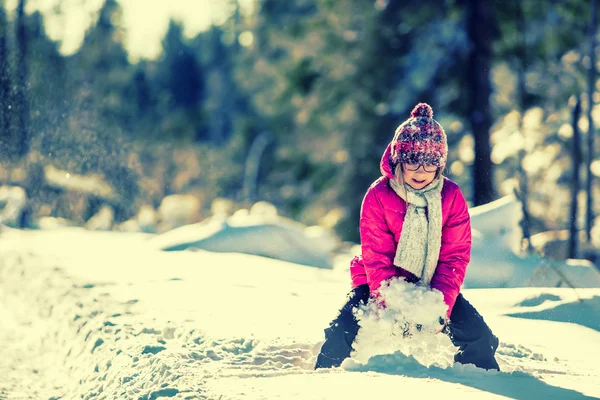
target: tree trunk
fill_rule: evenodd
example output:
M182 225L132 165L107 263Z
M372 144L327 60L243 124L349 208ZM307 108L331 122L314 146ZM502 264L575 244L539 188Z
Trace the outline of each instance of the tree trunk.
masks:
M10 111L8 108L9 104L10 86L10 80L8 64L8 44L7 20L2 1L0 3L0 154L10 154L12 139L10 124Z
M578 194L580 190L580 168L582 160L581 141L578 123L581 112L581 105L579 95L573 112L572 126L573 130L572 147L572 170L573 172L571 194L570 214L569 229L569 241L568 254L569 258L576 258L578 251L578 230L577 226L578 212Z
M27 59L27 37L25 15L24 11L26 0L19 0L17 11L16 31L17 49L17 58L16 71L17 81L16 106L18 107L16 128L17 132L16 155L21 158L28 152L30 139L29 126L28 86Z
M243 190L242 198L249 204L253 203L257 198L259 183L259 175L261 162L261 158L268 145L272 142L272 138L270 132L264 132L257 136L253 141L247 155L244 173Z
M588 151L587 158L586 197L586 227L585 225L587 243L591 242L591 231L594 221L594 209L592 191L592 183L594 178L590 167L594 157L594 144L595 136L594 123L592 117L592 113L594 102L593 98L595 85L595 60L597 19L597 0L591 0L591 19L588 38L589 42L589 61L590 63L588 71L588 107L587 114L589 125L587 139L587 147Z
M517 59L518 82L517 86L518 106L520 115L519 124L519 130L523 138L523 143L525 143L525 136L523 120L527 105L525 100L526 96L526 89L525 66L527 63L527 56L525 46L526 41L525 24L525 19L521 3L518 6L518 14L516 20L518 36ZM528 206L528 192L529 186L527 173L523 167L523 160L527 152L524 147L519 150L518 157L519 189L519 195L522 205L522 219L520 222L523 240L526 245L525 249L530 253L533 249L531 243L531 218Z
M467 33L470 45L468 60L467 79L469 98L468 115L475 142L475 158L472 170L473 182L473 201L475 205L485 204L495 199L493 166L491 160L490 130L491 124L490 102L491 88L489 73L490 69L493 16L489 0L468 0L466 9L467 25Z

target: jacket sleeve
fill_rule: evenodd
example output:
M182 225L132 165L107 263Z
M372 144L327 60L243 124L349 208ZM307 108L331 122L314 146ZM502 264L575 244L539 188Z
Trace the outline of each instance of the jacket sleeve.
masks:
M383 281L398 275L398 269L393 265L393 261L396 250L396 246L393 233L390 230L384 218L383 208L372 187L366 194L361 208L360 223L360 230L362 253L365 270L369 287L373 297L377 297L377 290Z
M449 215L445 224L442 228L442 240L438 264L430 285L432 289L438 289L443 293L445 302L448 306L447 318L449 317L454 305L465 277L467 265L470 261L471 245L472 245L470 219L468 211L468 206L461 191L457 188L454 193L455 197L450 208Z

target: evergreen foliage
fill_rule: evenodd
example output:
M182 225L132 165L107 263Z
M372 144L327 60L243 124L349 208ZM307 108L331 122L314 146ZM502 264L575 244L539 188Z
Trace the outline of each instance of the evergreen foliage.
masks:
M448 135L450 154L446 174L460 184L469 200L492 199L512 192L518 174L526 174L533 232L567 228L572 170L570 117L576 96L582 95L584 111L589 102L585 94L587 71L586 39L590 9L587 1L484 1L487 29L475 28L471 1L257 0L252 14L243 13L233 0L228 2L230 18L189 39L178 21L171 21L162 43L162 53L157 59L130 62L125 46L120 4L115 0L105 1L78 52L65 57L46 33L41 13L7 15L0 1L0 182L18 182L11 171L22 165L50 165L80 174L98 173L105 177L122 199L115 205L118 219L128 219L144 204L158 205L166 194L193 193L199 197L207 214L212 200L220 195L241 202L251 199L271 201L285 214L309 224L322 223L333 226L344 239L358 240L358 219L363 193L379 175L379 159L396 126L406 119L415 103L429 102ZM483 69L474 74L472 61L483 31L486 36ZM476 125L482 99L489 98L489 106L484 107L489 124ZM257 173L249 196L246 167ZM473 148L482 141L490 140L489 154ZM256 141L265 141L254 155L250 150ZM580 124L587 122L584 112Z

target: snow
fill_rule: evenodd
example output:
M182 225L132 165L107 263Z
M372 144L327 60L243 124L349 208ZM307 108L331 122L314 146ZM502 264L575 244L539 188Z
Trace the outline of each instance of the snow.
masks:
M339 245L339 241L326 229L316 226L306 226L277 215L277 210L267 203L259 202L251 210L240 210L230 217L217 216L195 224L186 225L152 237L149 241L155 248L168 251L179 251L191 249L200 249L216 252L233 252L257 255L314 267L330 269L335 265L334 251ZM464 284L465 288L511 287L532 286L550 287L567 286L600 288L600 272L587 260L571 260L563 262L546 259L534 254L524 255L519 253L521 233L518 227L521 211L520 204L514 196L506 196L494 202L471 209L473 240L470 269ZM349 263L342 263L342 268L347 269Z
M331 253L338 244L332 234L325 229L317 226L305 226L297 222L277 215L276 208L264 202L258 202L249 210L240 210L230 217L213 217L199 223L183 226L154 237L149 240L155 248L168 251L179 251L189 249L200 249L215 252L233 252L257 255L314 267L330 269L334 267Z
M162 251L155 241L164 236L139 233L90 231L73 227L58 227L52 230L26 231L4 228L0 234L0 342L0 398L63 399L119 398L128 399L282 399L381 398L400 397L480 399L600 398L600 345L600 287L536 287L532 273L538 266L531 260L522 261L510 251L510 223L503 231L493 231L496 221L506 221L509 207L502 212L490 206L487 218L472 215L478 240L463 294L478 310L500 340L497 357L502 372L480 370L471 365L452 364L454 348L446 336L432 334L442 297L399 282L390 283L390 307L379 313L366 307L355 354L338 369L312 370L323 339L323 330L344 303L350 282L347 270L348 256L336 258L334 268L318 268L272 258L231 252L189 251ZM425 328L408 338L384 333L399 332L393 321L417 319L408 312L398 313L409 302L420 309L419 318ZM564 265L565 271L580 267ZM266 235L256 243L270 238Z
M11 226L19 226L19 219L27 203L27 194L23 188L16 186L10 186L2 185L0 188L0 224L3 224Z
M44 177L46 182L51 186L63 189L75 191L84 194L90 194L103 199L113 200L117 200L118 196L115 192L114 188L109 185L102 176L98 174L80 175L71 173L65 170L58 169L51 165L44 167Z
M447 351L451 341L446 335L434 335L441 327L439 319L444 319L447 309L441 292L417 286L396 278L387 283L380 288L381 297L385 300L385 309L372 300L358 310L357 317L361 328L357 336L352 358L363 364L368 363L371 357L386 354L392 354L399 352L413 356L423 365L428 366L439 363L448 368L453 355ZM403 340L389 340L396 338ZM417 323L421 326L418 330Z
M564 262L546 259L534 254L523 255L519 253L521 233L518 224L521 217L521 204L511 195L482 206L476 207L470 210L473 239L473 245L471 255L471 261L464 284L464 288L486 288L536 286L544 287L571 286L600 288L600 272L589 262L585 260L570 260Z

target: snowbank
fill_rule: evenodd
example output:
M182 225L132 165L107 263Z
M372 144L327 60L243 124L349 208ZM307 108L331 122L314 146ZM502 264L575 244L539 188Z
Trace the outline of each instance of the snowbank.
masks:
M0 346L0 398L123 399L237 399L352 398L361 395L389 397L390 393L429 398L439 397L440 393L452 398L494 399L500 396L520 399L541 398L585 399L600 396L598 358L600 333L594 319L600 312L600 289L533 288L465 290L464 295L479 310L501 341L497 357L503 372L481 371L471 366L452 365L449 360L454 350L444 336L414 336L412 343L391 334L386 341L373 341L366 328L361 343L364 355L357 354L339 369L312 371L323 337L323 330L344 302L349 278L335 270L312 268L250 255L206 252L163 252L150 247L146 235L87 231L78 227L48 231L5 230L0 237L0 316L3 320L0 341L10 345ZM371 320L374 331L386 327L386 314ZM395 305L401 307L410 300L398 291ZM435 304L437 299L421 296L422 305ZM413 308L419 305L419 297L409 297Z
M27 205L27 196L26 192L23 188L16 186L8 186L4 185L0 187L0 224L9 225L7 226L17 227L21 225L20 220Z
M498 200L482 206L475 207L470 210L473 235L473 245L471 255L471 262L467 270L464 287L469 288L512 287L527 287L531 286L544 287L574 286L600 288L600 271L592 264L585 260L570 260L566 262L548 260L534 254L526 255L519 254L521 232L518 224L521 217L521 205L514 196L507 196Z
M251 369L264 370L294 366L306 370L312 367L316 344L328 315L324 313L310 332L311 340L295 345L297 323L271 332L272 321L288 312L279 302L300 301L296 292L276 287L269 291L252 289L253 285L261 285L250 277L290 276L290 268L297 270L296 278L305 285L318 279L318 270L276 264L271 260L264 261L257 257L203 253L178 254L148 251L141 237L95 232L82 240L85 230L65 230L63 244L53 243L51 234L33 234L29 243L17 232L13 242L3 237L0 262L1 304L19 315L31 316L37 327L28 339L33 345L29 365L40 372L31 378L31 388L44 387L43 398L136 398L145 399L177 395L181 398L203 398L203 383L220 375L220 370L248 364ZM313 314L319 300L316 299L305 314ZM253 311L243 295L252 294ZM233 264L232 268L224 268L215 273L215 266ZM120 252L125 249L134 254L133 259ZM259 265L263 269L251 271Z
M332 252L338 243L333 233L319 227L308 227L286 218L277 215L277 211L273 208L269 211L265 211L263 207L254 207L250 212L242 210L227 218L215 217L202 222L177 228L152 238L150 242L155 248L167 251L179 251L189 249L199 249L216 252L232 252L257 255L298 264L329 269L333 268Z

